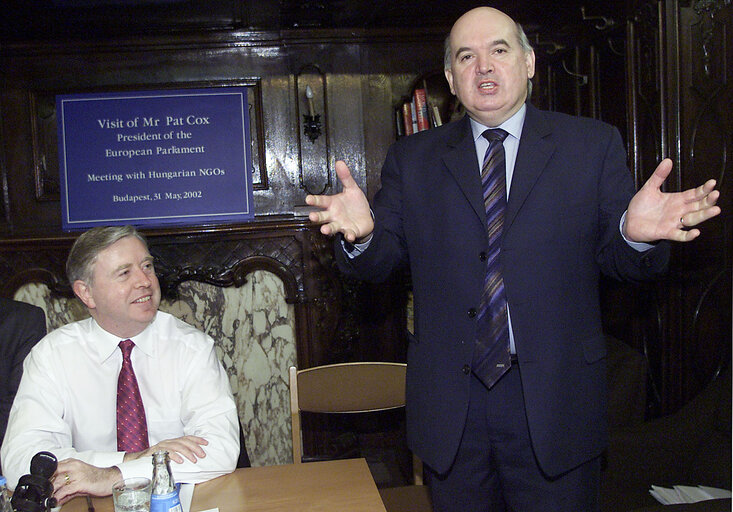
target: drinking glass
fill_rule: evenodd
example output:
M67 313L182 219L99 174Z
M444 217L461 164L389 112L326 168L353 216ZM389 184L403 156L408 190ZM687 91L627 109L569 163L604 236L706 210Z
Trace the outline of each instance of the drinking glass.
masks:
M150 508L150 501L152 485L150 478L130 478L118 481L113 485L112 492L115 512L149 512Z

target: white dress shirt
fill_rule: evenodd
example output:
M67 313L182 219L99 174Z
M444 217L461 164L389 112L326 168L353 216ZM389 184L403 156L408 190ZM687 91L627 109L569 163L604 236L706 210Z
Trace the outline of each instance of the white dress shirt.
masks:
M22 475L29 473L30 460L38 451L50 451L60 460L74 458L98 467L118 466L124 478L153 475L151 456L123 463L124 452L116 451L116 399L118 375L122 364L122 356L118 345L121 339L103 330L93 319L89 318L60 328L50 333L36 345L24 362L24 372L10 415L7 432L2 447L2 472L13 489ZM212 340L208 335L166 313L158 311L154 320L142 333L132 339L135 344L131 357L144 404L151 446L161 441L186 435L198 435L210 443L202 448L207 455L194 464L187 459L181 464L170 462L175 482L197 483L231 472L235 467L239 451L239 427L237 413L228 378L215 353Z

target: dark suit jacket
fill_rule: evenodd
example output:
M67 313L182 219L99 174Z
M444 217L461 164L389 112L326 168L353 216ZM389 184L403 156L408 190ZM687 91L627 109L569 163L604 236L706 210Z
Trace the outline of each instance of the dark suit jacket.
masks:
M507 206L500 258L519 363L531 438L539 464L548 475L556 475L600 454L607 442L605 342L601 330L598 284L600 271L622 280L645 280L664 270L668 259L668 244L662 243L643 254L632 249L619 234L619 221L635 190L618 130L598 121L541 111L528 104ZM454 459L465 422L469 396L469 369L476 332L475 309L479 302L486 265L481 256L488 243L478 164L468 118L404 138L390 148L381 174L382 187L374 199L375 230L370 246L362 255L350 260L340 248L336 252L341 269L363 279L380 281L401 264L409 264L413 284L416 332L408 347L407 399L407 428L409 447L435 471L446 472Z
M46 333L46 326L45 315L42 309L28 304L0 297L0 445L4 436L11 407L22 375L23 361L32 348Z

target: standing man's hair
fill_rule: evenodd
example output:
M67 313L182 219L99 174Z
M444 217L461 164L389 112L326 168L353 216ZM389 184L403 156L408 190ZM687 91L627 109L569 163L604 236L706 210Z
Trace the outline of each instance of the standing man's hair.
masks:
M139 239L147 249L147 243L143 235L138 232L135 227L128 225L124 226L95 227L85 232L76 240L71 249L66 264L66 270L67 278L72 286L75 281L80 280L91 286L93 277L93 267L99 253L119 240L129 236L133 236Z

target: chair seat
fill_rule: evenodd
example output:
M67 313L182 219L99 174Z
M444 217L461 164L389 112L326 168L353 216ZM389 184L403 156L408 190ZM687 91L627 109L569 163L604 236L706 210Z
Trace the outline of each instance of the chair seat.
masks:
M392 487L378 489L387 512L432 512L432 504L430 496L429 487L424 485L409 485L411 486Z

